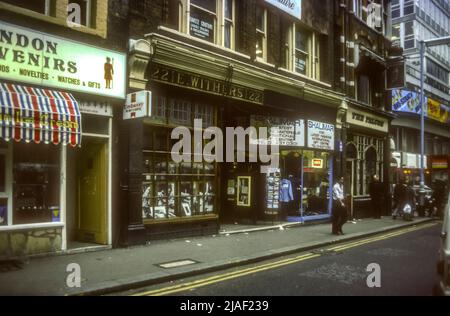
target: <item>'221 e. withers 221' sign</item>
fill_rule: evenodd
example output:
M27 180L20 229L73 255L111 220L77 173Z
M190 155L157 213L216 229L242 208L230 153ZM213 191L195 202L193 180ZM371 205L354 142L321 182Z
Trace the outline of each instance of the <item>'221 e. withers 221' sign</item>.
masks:
M0 21L0 78L13 81L24 82L37 85L92 94L124 99L126 84L126 55L119 53L83 44L69 40L9 24Z
M268 3L269 3L285 12L293 16L298 19L301 19L302 9L302 0L264 0Z

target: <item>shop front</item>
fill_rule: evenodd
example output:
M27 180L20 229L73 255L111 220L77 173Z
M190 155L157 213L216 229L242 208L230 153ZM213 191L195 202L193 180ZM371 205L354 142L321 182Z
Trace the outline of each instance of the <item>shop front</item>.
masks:
M336 111L325 106L279 96L274 99L271 91L265 91L264 106L257 111L243 108L231 110L229 116L225 118L228 126L238 126L255 130L255 136L249 134L250 145L277 145L279 166L270 169L268 173L261 173L261 162L226 164L223 169L222 190L223 204L220 222L249 224L291 222L302 222L329 219L331 212L331 192L333 180L333 167L335 159L335 126L332 122L336 121ZM266 139L260 138L257 131L261 128L265 128L270 136ZM247 156L251 162L252 153L247 150ZM319 106L323 109L319 112L312 110Z
M389 117L372 112L364 111L353 105L352 104L347 112L347 126L345 144L345 193L349 197L350 213L352 218L362 218L374 216L369 189L373 176L377 175L385 188L385 192L389 192L389 169L392 162L392 158L390 152L390 139L388 138L389 126ZM389 204L387 193L385 196L385 205ZM387 209L381 213L386 214Z
M133 42L130 48L130 93L124 110L123 139L129 139L122 151L122 167L123 204L128 213L123 241L126 245L143 243L147 240L217 233L221 223L240 221L277 220L280 215L286 220L291 215L299 221L303 218L329 217L329 208L324 200L331 180L336 112L342 101L341 97L325 87L318 89L271 69L256 67L249 62L248 56L207 46L199 48L188 39L171 34L151 33L144 39ZM261 173L262 162L249 149L251 144L248 134L245 139L246 149L238 150L225 148L236 140L227 139L226 128L246 130L253 125L270 127L273 123L287 134L279 145L280 164L272 172L273 176ZM196 131L203 135L210 127L216 127L223 133L221 159L208 160L208 155L196 155L196 144L207 150L210 138L195 142ZM173 150L179 139L173 140L173 132L178 127L190 132L193 150L178 163L173 158ZM284 178L291 179L291 186L308 183L306 189L293 192L291 200L284 202L276 195L280 193L277 186ZM140 101L139 95L148 94L147 103ZM195 120L201 120L201 127L195 126ZM219 158L216 150L213 158Z
M107 247L112 245L111 219L112 215L111 187L112 125L114 100L123 98L125 91L125 55L2 22L0 28L2 47L5 54L0 74L0 258L64 252L87 247ZM108 57L115 62L114 88L108 89L104 78L105 62Z

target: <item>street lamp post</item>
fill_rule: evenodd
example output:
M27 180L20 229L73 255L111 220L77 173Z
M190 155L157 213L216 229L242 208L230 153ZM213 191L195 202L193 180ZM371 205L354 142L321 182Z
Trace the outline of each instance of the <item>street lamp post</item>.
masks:
M424 80L425 75L424 72L425 56L426 48L431 47L445 45L450 45L450 36L446 36L448 37L444 37L421 41L420 44L420 64L421 62L420 71L420 81L421 97L420 101L421 107L421 154L420 177L420 206L423 207L424 205L425 183L425 103Z

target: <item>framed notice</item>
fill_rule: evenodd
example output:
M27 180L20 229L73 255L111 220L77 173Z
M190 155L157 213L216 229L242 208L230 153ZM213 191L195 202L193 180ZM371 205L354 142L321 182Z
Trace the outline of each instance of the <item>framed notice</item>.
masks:
M237 205L243 207L251 207L251 184L252 180L251 177L238 177L237 199Z

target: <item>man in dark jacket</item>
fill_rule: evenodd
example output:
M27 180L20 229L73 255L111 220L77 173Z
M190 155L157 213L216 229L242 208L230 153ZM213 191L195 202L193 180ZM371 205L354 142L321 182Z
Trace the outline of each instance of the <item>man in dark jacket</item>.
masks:
M384 190L383 185L380 181L378 176L374 174L372 181L370 185L369 191L372 203L373 209L373 214L375 219L381 219L383 200L384 194L383 196L383 192Z

